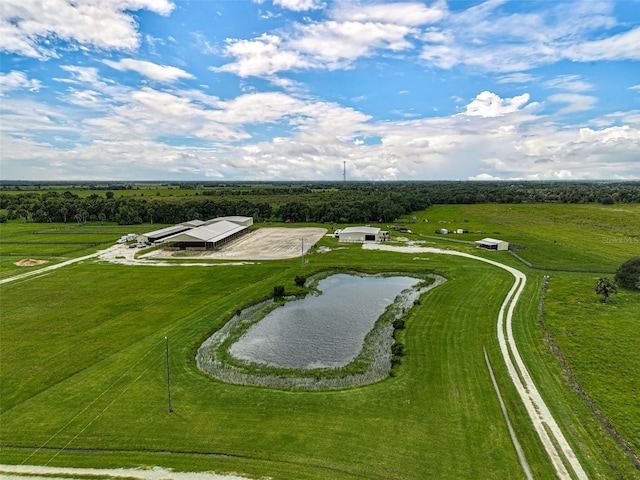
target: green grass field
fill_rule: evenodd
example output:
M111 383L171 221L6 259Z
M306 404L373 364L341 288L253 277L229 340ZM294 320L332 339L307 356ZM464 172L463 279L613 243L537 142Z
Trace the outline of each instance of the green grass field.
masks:
M0 462L44 465L112 467L161 465L187 471L236 472L257 478L294 479L395 479L524 478L484 362L482 347L486 347L512 422L536 478L554 478L552 469L508 377L498 349L495 328L498 309L513 280L506 271L475 261L429 254L412 255L367 251L351 244L343 249L308 256L309 263L302 268L298 260L271 261L253 265L180 268L134 267L87 261L60 269L42 277L2 285L0 337ZM425 295L420 305L411 310L399 338L405 345L405 355L394 376L370 386L330 392L298 392L224 384L201 373L195 368L194 354L201 341L222 325L235 311L271 294L274 284L294 289L294 276L337 267L369 271L435 271L449 280ZM625 439L638 451L637 371L638 355L633 338L638 338L639 294L623 291L606 307L594 293L595 276L556 272L551 280L544 310L546 324L584 390ZM470 251L518 267L529 276L526 292L516 311L515 332L525 362L591 478L637 478L637 470L571 386L536 320L543 271L529 269L505 252L478 252L470 246L429 239L434 244ZM524 206L514 206L508 224L488 206L434 207L418 215L431 221L410 225L415 232L428 234L438 216L477 222L477 229L504 232L505 239L515 242L537 230L527 223L530 218L550 219L527 252L565 266L566 260L537 250L553 248L553 214L574 206L556 205L544 214L527 212ZM582 239L572 236L588 212L575 210L558 229L558 236L588 264L615 269L621 263L597 251L597 241L581 251ZM164 336L170 340L173 413L168 414ZM594 205L590 215L605 223L611 212ZM339 243L327 237L319 243L335 249ZM9 225L16 235L31 224ZM516 214L526 226L518 231Z
M447 205L435 206L417 215L418 222L406 225L417 233L433 235L436 229L445 228L451 231L458 229L469 230L469 234L459 235L451 234L441 237L451 239L473 241L486 237L495 237L526 247L518 251L519 255L533 264L546 267L602 270L607 271L616 270L622 262L640 253L640 204L611 205L589 204L578 205L570 204L539 204L523 205L482 204L478 205Z
M0 279L12 276L37 267L17 267L15 262L25 259L45 260L51 263L58 263L68 259L83 256L108 247L112 245L123 235L130 233L140 233L157 229L163 225L146 224L131 226L90 222L85 224L71 223L25 223L16 221L0 224Z

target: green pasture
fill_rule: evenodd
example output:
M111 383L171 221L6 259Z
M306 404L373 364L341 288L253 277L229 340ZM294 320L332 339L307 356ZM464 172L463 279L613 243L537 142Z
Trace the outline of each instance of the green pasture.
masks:
M165 225L145 224L132 226L109 223L91 222L79 224L75 223L40 223L22 222L15 220L0 224L0 278L6 278L38 267L18 267L13 263L23 259L28 258L56 263L73 258L83 256L108 247L112 245L123 235L130 233L141 233L161 228Z
M302 271L297 261L230 267L166 268L124 267L98 263L75 265L39 279L3 287L3 353L0 364L4 394L1 401L2 445L28 449L3 448L2 461L22 461L41 445L70 451L40 450L28 462L62 464L78 457L92 457L92 453L78 454L77 449L128 451L130 465L159 464L180 467L170 457L152 452L173 451L188 454L190 469L219 468L283 478L371 478L398 478L523 477L481 355L482 345L494 343L494 324L501 296L510 283L509 275L479 263L468 266L462 261L433 261L430 267L447 268L451 281L433 291L407 320L408 327L403 333L407 354L395 377L374 385L345 391L302 393L222 384L198 372L194 364L194 352L201 341L239 308L270 293L275 283L293 287L293 278ZM350 264L371 270L424 269L427 263L402 255L356 252ZM171 341L174 414L167 414L163 339L166 334ZM333 266L331 254L313 255L304 271ZM530 461L537 472L549 474L545 459L534 449ZM201 458L201 453L217 453L238 457L234 463L228 458L218 464L214 458ZM528 437L532 435L525 423L521 428ZM466 299L452 303L453 296Z
M544 318L546 325L572 371L597 408L630 444L632 450L640 453L640 420L638 395L640 391L640 349L637 344L640 337L640 293L620 288L618 294L612 295L609 304L604 303L602 297L593 294L598 277L593 276L571 277L564 275L555 275L549 282Z
M362 250L359 245L342 245L330 237L319 241L332 251L307 255L309 263L302 267L299 259L206 267L132 267L87 260L36 278L0 286L0 463L104 467L165 466L187 471L235 472L256 478L293 479L371 479L524 478L484 362L483 345L487 350L513 425L535 478L554 478L554 474L507 373L498 348L495 330L498 309L513 280L509 273L478 261L432 254L400 254ZM276 284L294 291L294 277L334 268L367 271L430 271L444 275L449 281L427 293L407 315L406 328L397 335L406 352L393 377L369 386L329 392L299 392L231 385L213 379L196 370L194 359L197 346L240 308L270 296ZM606 307L594 293L595 275L554 272L542 317L586 393L637 452L640 411L637 400L637 347L640 300L636 292L622 292ZM527 288L516 310L514 330L525 363L576 452L590 478L634 478L639 472L569 383L537 320L543 271L529 269L505 252L482 252L468 245L417 236L430 233L437 215L478 225L477 230L517 243L536 229L511 225L486 205L434 207L416 215L430 220L409 225L416 235L399 235L426 241L426 245L459 249L515 266L528 274ZM569 236L580 229L582 216L576 209L559 231L575 251L582 242ZM583 264L616 267L626 259L604 261L595 244L580 251ZM164 336L170 342L173 413L168 413ZM605 207L592 206L598 225L611 214ZM540 252L554 248L551 235L539 235ZM550 211L536 213L550 222L543 230L555 223ZM569 261L539 253L561 267Z
M404 224L416 233L434 236L436 229L445 228L451 231L462 229L469 230L469 234L458 235L450 233L441 237L449 239L473 241L488 237L498 238L525 247L517 251L519 255L534 265L557 268L614 271L622 262L640 253L640 204L608 205L590 204L475 204L471 205L438 205L416 215L418 222Z

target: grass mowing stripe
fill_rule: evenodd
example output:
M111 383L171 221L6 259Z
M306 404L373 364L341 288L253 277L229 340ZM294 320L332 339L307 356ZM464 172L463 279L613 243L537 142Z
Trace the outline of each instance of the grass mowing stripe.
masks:
M154 365L151 363L140 374L136 379L132 382L122 391L101 411L87 424L75 435L60 449L53 456L45 465L48 465L52 461L74 441L82 433L88 428L103 414L125 393ZM157 358L161 358L164 356L165 352L162 352Z
M533 475L530 468L523 451L514 431L511 423L498 385L495 378L494 373L489 360L486 349L483 344L483 350L485 359L496 394L502 411L515 449L526 477L529 480L533 480Z
M157 346L160 342L155 345L135 364L127 371L123 374L114 382L99 394L95 399L79 412L56 432L44 443L23 461L21 464L23 464L31 458L32 456L43 448L61 432L75 420L95 403L112 388L126 375L132 370L150 354Z

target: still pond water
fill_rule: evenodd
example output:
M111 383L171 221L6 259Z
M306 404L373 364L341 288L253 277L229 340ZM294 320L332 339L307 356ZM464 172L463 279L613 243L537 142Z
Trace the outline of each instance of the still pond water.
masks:
M323 294L316 296L308 296L303 299L289 302L274 310L247 331L228 351L236 358L285 368L306 369L344 366L356 357L362 348L365 337L385 310L402 291L419 283L417 278L399 276L391 277L365 277L343 274L336 274L321 280L317 287Z

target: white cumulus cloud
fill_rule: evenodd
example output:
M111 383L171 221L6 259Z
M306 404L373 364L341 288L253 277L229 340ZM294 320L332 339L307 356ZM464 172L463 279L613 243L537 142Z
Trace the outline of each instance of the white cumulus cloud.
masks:
M139 47L140 37L135 19L130 12L145 9L161 15L169 15L175 6L167 0L121 0L105 1L95 0L79 2L68 0L50 0L43 2L16 0L1 0L0 5L0 50L29 57L44 59L58 56L57 48L64 48L59 42L68 42L71 46L86 45L101 49L131 50Z
M7 74L0 73L0 96L2 96L9 91L21 89L28 89L29 91L36 92L41 88L41 82L35 79L29 79L24 72L16 71L12 71Z
M527 93L511 98L502 99L497 95L488 91L484 91L477 95L475 99L466 106L465 112L460 115L487 117L496 117L515 112L519 110L529 101L530 95Z
M152 62L128 58L117 61L104 60L103 63L119 71L134 71L144 76L156 81L169 83L174 82L182 78L194 78L193 75L179 68L171 66L161 65Z

